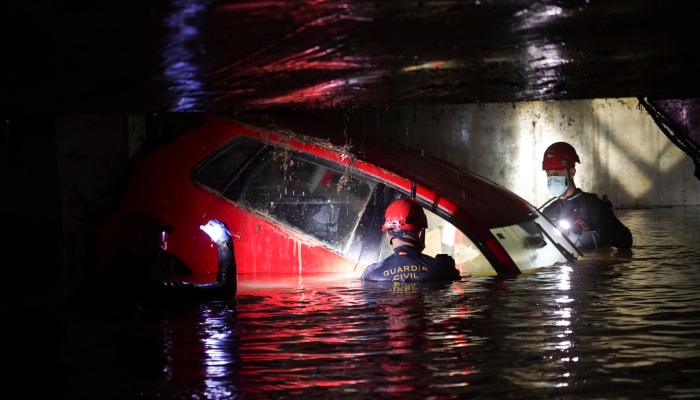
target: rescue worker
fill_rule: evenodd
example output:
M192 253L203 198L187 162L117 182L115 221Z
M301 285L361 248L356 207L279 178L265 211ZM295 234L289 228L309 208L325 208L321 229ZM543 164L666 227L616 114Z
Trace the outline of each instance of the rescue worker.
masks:
M218 248L219 264L216 281L212 283L193 283L167 279L172 277L171 271L166 271L170 253L166 252L167 234L172 228L164 224L155 215L148 213L134 213L124 217L116 239L120 251L102 275L86 282L74 296L71 302L85 312L94 313L128 313L139 312L149 307L196 301L225 300L232 298L237 291L236 269L231 236L224 224L216 220L210 221L205 225L200 226L201 230L208 234Z
M631 232L615 215L612 209L613 205L604 194L602 200L594 193L587 193L576 187L574 179L576 173L575 164L581 162L573 146L564 142L558 142L549 146L544 153L542 168L546 172L548 189L554 197L542 212L578 247L582 250L589 250L607 246L627 249L632 246L633 240Z
M444 254L438 254L435 258L422 254L425 244L425 230L427 226L427 219L421 206L413 199L399 199L392 202L385 211L385 221L382 228L387 234L395 253L382 261L371 265L366 268L362 275L362 280L379 281L392 281L397 282L416 281L457 280L461 279L459 270L456 269L454 260L451 256Z

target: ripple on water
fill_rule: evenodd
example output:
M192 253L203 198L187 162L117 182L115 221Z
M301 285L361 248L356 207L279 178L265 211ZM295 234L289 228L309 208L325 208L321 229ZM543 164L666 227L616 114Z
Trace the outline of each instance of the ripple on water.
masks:
M635 245L631 251L594 251L575 264L554 266L514 278L469 276L460 282L425 287L411 286L400 289L345 280L290 284L240 294L234 302L209 304L150 315L138 321L64 320L26 337L40 337L46 344L40 347L28 339L17 343L15 354L27 353L40 360L43 370L56 371L44 386L72 398L323 398L367 398L386 397L419 398L700 398L700 269L697 264L700 211L694 207L680 209L620 210L617 215L634 231Z

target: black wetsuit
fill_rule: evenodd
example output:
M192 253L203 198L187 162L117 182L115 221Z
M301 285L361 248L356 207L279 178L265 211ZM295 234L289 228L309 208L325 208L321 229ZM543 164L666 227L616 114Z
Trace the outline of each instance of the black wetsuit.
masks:
M445 254L439 254L434 258L418 252L411 246L401 246L394 249L394 254L387 258L381 262L375 263L367 267L362 275L362 280L381 281L425 281L448 280L457 280L461 279L459 271L455 267L455 262L453 258Z
M631 248L633 241L632 235L630 231L615 215L612 209L612 203L608 200L601 200L595 193L586 193L577 188L572 195L564 199L558 199L546 207L542 212L558 227L560 221L565 220L572 224L578 219L582 219L589 229L575 234L575 229L565 232L573 243L582 250L588 250L606 246L611 246L619 248Z
M129 313L139 309L193 302L231 299L237 291L236 266L233 254L233 245L230 239L224 242L216 242L219 259L216 281L211 283L196 283L164 280L157 277L159 264L159 253L154 253L148 256L143 256L124 250L112 261L103 275L84 283L73 295L70 301L71 305L87 312L106 313Z

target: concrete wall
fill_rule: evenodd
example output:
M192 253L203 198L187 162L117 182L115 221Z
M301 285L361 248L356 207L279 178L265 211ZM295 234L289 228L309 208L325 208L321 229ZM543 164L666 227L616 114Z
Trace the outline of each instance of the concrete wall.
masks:
M128 145L124 115L82 115L80 116L57 116L56 121L57 162L60 185L62 234L60 242L60 256L67 277L82 273L87 241L92 223L114 203L115 188L128 158Z
M351 124L364 130L366 134L390 139L424 151L464 167L513 191L534 205L539 206L551 197L546 187L546 178L541 166L543 152L552 142L567 141L576 148L582 161L577 166L576 184L584 190L607 195L617 208L639 208L659 206L700 204L700 181L693 176L694 168L692 160L668 140L645 111L639 110L636 98L584 101L542 102L401 107L380 110L358 109L347 111L346 117Z

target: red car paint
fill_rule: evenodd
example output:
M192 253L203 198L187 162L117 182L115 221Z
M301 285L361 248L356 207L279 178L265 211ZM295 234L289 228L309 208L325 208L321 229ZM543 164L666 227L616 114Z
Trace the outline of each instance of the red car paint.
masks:
M378 182L403 195L409 194L414 184L416 197L425 208L451 218L461 231L471 239L488 260L497 274L517 274L522 271L491 229L544 219L534 207L513 193L469 171L418 151L392 143L381 143L364 138L358 141L346 128L328 128L324 122L317 124L313 117L281 114L270 119L232 119L213 117L206 123L163 146L144 159L130 180L119 210L124 215L132 212L145 211L154 213L175 230L169 234L168 250L186 264L194 274L189 279L200 282L213 281L217 266L216 248L198 227L213 218L226 223L234 237L234 250L240 282L248 275L257 281L260 277L325 273L359 276L366 265L359 261L366 245L379 246L368 239L360 243L357 257L348 257L302 231L283 224L271 217L225 197L219 192L197 181L193 172L211 155L237 138L248 137L277 147L278 153L293 152L334 165L337 170L350 171ZM567 239L558 239L575 257L581 255ZM375 228L362 227L365 231L381 230L380 222ZM349 248L355 244L357 233L352 233Z

